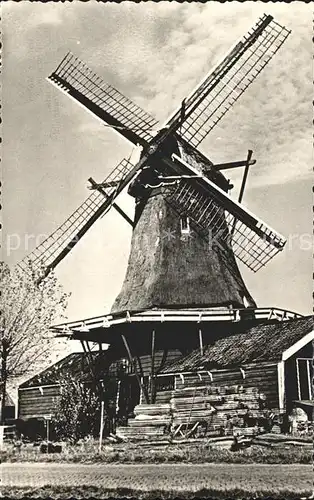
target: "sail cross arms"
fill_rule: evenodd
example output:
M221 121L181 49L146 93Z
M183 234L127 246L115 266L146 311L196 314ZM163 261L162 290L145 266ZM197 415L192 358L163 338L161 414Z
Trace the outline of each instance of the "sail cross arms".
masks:
M276 23L271 16L264 15L248 33L230 50L226 56L182 102L178 108L162 126L157 129L157 121L147 113L97 75L84 63L71 53L67 54L56 69L48 76L48 81L106 125L107 124L133 143L142 147L140 159L133 162L124 159L101 184L101 189L93 192L74 213L29 255L19 264L24 268L29 261L46 275L67 255L99 217L103 216L112 207L117 196L140 171L159 160L173 166L168 148L176 138L185 143L198 155L202 155L196 148L262 70L286 39L290 31ZM229 211L227 216L228 227L232 229L233 248L236 255L254 270L263 264L284 246L283 239L271 231L247 211L245 215L225 198L221 198ZM193 186L193 180L182 180L178 186L177 199L173 192L172 202L180 201L182 210L182 199L180 191L185 181L185 192L189 194ZM207 187L206 195L210 195L211 202L221 208L217 189ZM253 262L249 262L242 252L244 239L251 250ZM258 255L253 255L256 245L251 236L265 242L266 248L256 250ZM217 164L217 170L230 167L230 164ZM242 166L242 162L235 162L233 166ZM199 196L205 187L201 185ZM202 227L203 219L197 222Z

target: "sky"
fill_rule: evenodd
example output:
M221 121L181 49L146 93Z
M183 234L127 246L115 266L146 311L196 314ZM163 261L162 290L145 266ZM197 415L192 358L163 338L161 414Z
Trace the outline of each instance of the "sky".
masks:
M9 2L2 3L3 75L2 81L3 123L2 127L3 147L2 154L4 190L3 195L3 259L13 266L32 250L43 234L48 235L67 218L90 193L87 189L89 176L100 182L120 160L132 152L132 145L116 132L106 127L47 82L46 78L57 66L69 49L105 80L161 121L165 120L191 90L238 39L244 35L264 12L273 15L276 21L290 29L292 33L271 62L199 148L215 163L245 159L248 149L253 149L257 163L250 171L243 204L287 238L286 249L256 274L240 265L248 289L260 307L278 307L310 315L312 308L312 253L310 240L312 211L311 184L312 148L311 69L312 65L311 26L312 6L299 2L285 3L237 2L180 3L174 2L116 3L76 2L67 3ZM67 292L71 292L67 319L74 320L108 313L122 285L130 247L131 228L116 212L112 211L97 222L70 254L59 264L56 273ZM118 200L131 217L134 210L134 200L125 193ZM242 173L239 169L227 172L235 186L233 197L237 195Z

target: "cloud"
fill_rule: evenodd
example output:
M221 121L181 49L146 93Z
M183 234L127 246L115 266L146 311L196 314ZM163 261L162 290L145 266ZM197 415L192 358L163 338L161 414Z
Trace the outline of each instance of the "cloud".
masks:
M62 24L63 20L62 10L58 9L58 6L54 3L48 3L46 4L37 4L37 9L33 12L31 17L29 27L35 27L45 25L58 25Z

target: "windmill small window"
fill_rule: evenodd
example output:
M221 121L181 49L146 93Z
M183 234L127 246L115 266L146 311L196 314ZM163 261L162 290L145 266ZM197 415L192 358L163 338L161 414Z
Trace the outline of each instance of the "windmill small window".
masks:
M185 215L183 215L180 220L181 233L182 235L186 235L190 234L190 222L189 217L188 217Z

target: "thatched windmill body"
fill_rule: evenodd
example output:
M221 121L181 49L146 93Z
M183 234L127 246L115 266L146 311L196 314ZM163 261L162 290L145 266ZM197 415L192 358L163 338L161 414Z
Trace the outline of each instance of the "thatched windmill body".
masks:
M67 54L48 80L98 118L113 127L132 143L141 147L140 159L135 165L124 159L103 182L97 183L90 178L92 194L56 231L22 262L22 266L31 260L35 268L43 271L39 279L43 279L67 255L99 217L113 207L133 226L131 249L125 280L111 311L112 318L145 312L146 322L135 330L130 322L121 335L102 336L100 329L88 339L126 346L131 362L134 354L147 354L150 348L148 330L153 332L152 342L154 350L159 348L165 352L177 347L182 351L193 346L198 335L189 337L188 332L200 329L192 322L186 322L186 311L197 311L200 315L207 310L256 308L256 306L245 285L236 262L236 257L254 271L258 270L284 247L285 239L241 204L249 166L255 163L250 150L246 160L216 166L197 149L199 145L258 75L287 38L289 31L275 22L271 16L264 15L250 31L231 49L227 55L204 79L156 133L157 123L153 118L113 88L106 84L83 63L71 54ZM228 192L232 186L222 173L223 169L245 167L239 200L233 200ZM158 346L156 333L156 319L149 321L146 311L161 311L161 316L165 310L174 310L180 317L175 328L160 324ZM114 201L126 186L136 202L135 219L130 219ZM207 338L214 333L209 327ZM152 373L155 361L151 358Z

